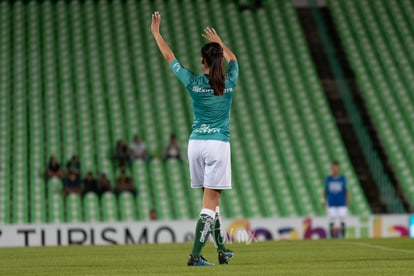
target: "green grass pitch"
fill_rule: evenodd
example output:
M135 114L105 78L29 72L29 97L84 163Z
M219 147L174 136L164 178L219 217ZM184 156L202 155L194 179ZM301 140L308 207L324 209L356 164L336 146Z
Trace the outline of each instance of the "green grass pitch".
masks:
M414 275L414 240L400 238L400 239L329 240L284 241L260 242L248 244L241 244L235 243L227 246L235 251L235 258L227 265L217 265L213 267L187 267L186 262L192 244L166 244L144 245L110 246L88 246L17 248L6 248L0 249L0 275L211 275L228 275L232 274L255 275ZM212 262L217 262L214 246L209 242L203 252L205 257Z

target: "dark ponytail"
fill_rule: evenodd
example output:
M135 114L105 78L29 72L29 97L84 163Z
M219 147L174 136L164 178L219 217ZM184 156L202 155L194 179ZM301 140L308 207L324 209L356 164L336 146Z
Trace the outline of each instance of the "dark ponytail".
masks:
M224 56L223 55L223 49L218 43L214 42L210 42L205 45L204 46L201 51L202 58L203 58L209 68L209 82L211 86L214 91L214 95L218 96L222 96L224 94L225 84L225 71L223 61Z

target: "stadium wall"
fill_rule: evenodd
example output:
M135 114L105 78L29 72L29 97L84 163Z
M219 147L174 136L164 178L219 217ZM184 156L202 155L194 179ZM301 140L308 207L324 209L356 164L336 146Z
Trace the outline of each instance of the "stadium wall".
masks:
M121 223L104 223L52 224L6 225L0 227L0 247L50 246L83 245L139 244L152 243L166 243L189 242L193 240L194 221L156 221ZM235 242L248 244L265 240L298 239L324 239L328 237L328 230L329 220L325 217L315 218L277 218L223 220L227 235L227 243ZM347 220L347 238L372 238L405 237L409 236L409 215L384 215L380 216L350 217Z

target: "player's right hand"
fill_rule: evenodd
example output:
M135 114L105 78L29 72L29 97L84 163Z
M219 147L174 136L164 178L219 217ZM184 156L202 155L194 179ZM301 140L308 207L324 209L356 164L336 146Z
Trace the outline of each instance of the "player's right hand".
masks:
M154 34L158 34L159 32L161 21L161 16L159 12L157 11L155 11L152 15L151 32Z

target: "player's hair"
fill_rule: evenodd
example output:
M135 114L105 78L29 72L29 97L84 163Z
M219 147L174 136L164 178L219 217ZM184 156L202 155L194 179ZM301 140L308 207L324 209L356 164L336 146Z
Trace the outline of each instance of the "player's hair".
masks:
M222 96L224 94L225 84L225 71L223 61L224 56L223 53L223 48L218 43L214 42L210 42L205 44L201 50L201 55L204 61L209 68L209 82L211 86L214 91L214 95L218 96Z
M331 162L331 165L335 165L339 166L340 165L339 161L335 160Z

